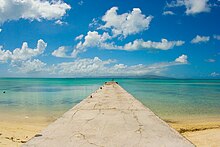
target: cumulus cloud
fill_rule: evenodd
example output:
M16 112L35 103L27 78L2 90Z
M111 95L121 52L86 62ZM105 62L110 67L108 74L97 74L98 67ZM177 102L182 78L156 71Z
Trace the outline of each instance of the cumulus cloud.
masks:
M100 27L102 25L100 24L99 23L99 19L95 18L93 18L91 23L89 23L89 28L92 29L96 29Z
M28 73L26 74L32 73L36 73L49 71L47 67L46 69L46 66L47 64L43 62L38 59L32 59L34 60L29 60L13 63L12 64L13 67L17 69L15 70L20 73Z
M65 22L61 20L57 20L56 22L55 20L55 24L60 25L67 25L67 22Z
M175 13L171 11L165 11L164 10L163 15L175 15Z
M184 55L182 55L175 59L175 62L179 63L183 63L184 64L188 63L187 59L188 57L189 56L182 54Z
M1 0L0 3L0 23L3 23L7 21L23 19L33 20L37 20L39 21L43 19L51 20L54 19L59 19L65 15L67 10L71 9L70 5L67 4L61 0L56 1L54 0L50 1L48 0Z
M145 41L141 39L139 40L135 40L132 42L130 42L126 44L121 48L124 50L131 50L148 49L153 49L166 50L171 49L175 46L180 46L184 44L184 41L169 41L166 39L161 39L161 42L148 41Z
M28 60L13 64L13 68L22 73L32 74L35 73L45 73L54 75L59 76L82 77L86 77L91 76L91 77L102 76L137 76L149 74L159 74L163 71L172 66L182 65L187 63L185 58L185 62L180 61L162 62L154 64L148 65L139 64L135 65L127 65L119 63L118 64L116 60L108 59L110 60L102 60L97 57L92 58L78 59L72 62L67 62L57 63L59 64L48 65L38 59L30 60Z
M102 20L105 24L100 26L99 29L104 29L102 30L110 29L114 37L115 36L121 35L125 38L129 35L136 34L143 31L148 29L151 21L153 17L151 16L145 16L141 11L139 8L133 8L133 10L129 13L118 14L117 11L118 11L118 7L112 7L112 8L108 10L102 18Z
M93 19L89 26L90 27L98 26L98 30L94 31L88 31L86 35L81 34L74 39L79 42L72 48L74 48L71 55L66 55L66 51L62 48L54 51L52 55L59 57L70 57L75 58L81 53L86 52L88 48L94 48L114 50L122 50L131 51L145 49L151 49L166 50L171 49L176 46L182 46L185 42L180 40L174 41L169 41L166 39L161 39L161 42L157 42L149 40L145 41L142 39L137 39L133 41L120 45L116 44L113 39L119 39L122 37L126 37L129 35L133 35L141 32L148 29L151 21L153 17L148 15L148 17L143 14L139 8L135 8L129 13L117 14L118 7L113 7L108 10L102 18L103 23L99 23L97 19Z
M107 68L105 66L110 64L114 62L113 60L108 60L104 61L100 59L97 57L96 57L92 59L79 59L73 62L64 62L57 65L56 64L56 68L55 68L59 75L60 74L65 74L70 75L70 74L74 76L84 76L97 75L101 73L99 72L105 72L102 70Z
M208 5L209 0L173 0L175 1L171 1L171 3L167 3L166 7L179 7L183 6L186 7L186 11L184 12L188 15L190 15L197 14L203 12L210 12L211 9L209 3Z
M1 45L0 50L0 61L3 62L7 62L8 60L15 61L20 60L24 60L31 59L31 58L39 55L42 54L47 46L47 42L46 44L41 38L37 43L37 47L33 49L28 47L28 43L26 42L23 43L21 48L17 48L12 51L7 50L3 50L3 48Z
M83 34L80 35L75 38L75 41L82 40L84 36Z
M33 73L49 74L57 76L61 76L82 77L89 76L93 77L100 76L133 76L151 74L158 74L163 71L167 69L168 67L180 65L185 64L187 64L187 55L183 55L179 57L174 61L168 62L162 62L154 64L148 65L139 64L135 65L127 65L119 63L115 63L118 61L112 59L106 60L101 60L100 58L96 57L92 58L78 59L72 62L64 62L56 64L50 65L48 65L38 59L31 59L19 62L14 62L11 64L13 68L12 73L15 69L18 72L26 74L35 74Z
M217 40L220 40L220 35L213 35L213 38Z
M207 42L211 39L210 38L209 36L201 36L197 35L196 37L191 40L191 43L195 44L198 43L203 42Z
M56 65L55 68L56 73L63 75L79 76L122 76L120 75L129 76L140 75L153 74L157 74L164 70L168 67L173 66L185 64L187 63L187 59L185 59L185 62L174 61L168 62L163 62L150 65L136 64L138 65L127 65L118 63L114 63L117 61L111 59L109 60L101 60L100 58L96 57L92 59L79 59L73 62L64 62Z
M144 39L137 39L132 42L127 43L123 45L118 45L113 42L111 42L112 37L107 33L105 32L102 34L100 34L96 31L89 31L85 37L84 36L84 41L80 41L75 47L72 53L71 57L77 57L78 54L83 52L87 51L88 48L91 48L96 47L101 49L116 50L121 50L132 51L144 49L150 49L167 50L171 49L176 46L182 46L185 42L180 40L176 41L169 41L166 39L161 39L161 42L147 41L142 40Z
M59 47L56 51L55 49L52 53L53 56L58 57L70 57L66 54L67 52L67 48L64 46Z
M171 49L176 46L182 46L185 42L180 40L176 41L169 41L166 39L161 39L161 42L156 42L148 40L149 41L145 41L142 39L137 39L132 42L127 43L123 45L118 45L113 42L111 42L112 37L107 33L105 32L102 34L100 34L96 31L89 31L85 37L84 37L84 41L81 41L76 45L72 53L71 57L77 57L78 54L83 52L87 51L88 48L91 48L96 47L101 49L116 50L121 50L132 51L146 49L150 49L167 50Z
M104 46L105 44L104 42L109 39L111 39L111 37L108 33L104 32L103 34L100 34L96 31L89 31L85 37L84 38L84 42L80 41L75 47L71 55L73 57L75 57L80 53L84 52L88 49L86 48L99 47Z

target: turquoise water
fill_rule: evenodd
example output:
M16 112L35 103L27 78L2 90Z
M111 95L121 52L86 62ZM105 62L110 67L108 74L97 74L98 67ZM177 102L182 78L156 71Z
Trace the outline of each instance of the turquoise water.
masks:
M0 79L0 116L7 117L15 117L19 116L24 118L25 117L45 117L56 118L79 102L84 98L97 89L101 85L103 84L104 79L27 79L9 78L7 79ZM5 91L5 93L2 92Z
M132 94L155 113L161 117L165 119L178 119L205 118L203 119L214 117L220 118L220 80L157 80L137 79L139 80L133 79L122 80L124 79L119 80L122 87Z
M56 118L86 97L109 79L40 79L2 78L0 81L0 115L5 116L10 115L7 117L20 116L30 116L52 117ZM143 103L161 117L165 119L180 118L184 118L197 116L202 117L220 117L220 80L159 80L137 79L117 79L120 85Z

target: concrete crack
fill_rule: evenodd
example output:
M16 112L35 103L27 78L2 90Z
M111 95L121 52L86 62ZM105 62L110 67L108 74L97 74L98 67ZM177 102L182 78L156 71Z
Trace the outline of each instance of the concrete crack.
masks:
M142 138L143 125L141 124L137 116L133 110L132 114L133 112L133 116L138 124L138 128L135 132L140 134L140 139L139 137L138 145L139 145Z
M92 145L94 145L100 147L104 147L104 146L96 144L97 143L91 142L86 138L86 135L82 134L84 133L79 132L73 136L80 137L80 135L83 139L84 140L88 143Z
M79 110L76 110L71 117L71 120L74 116Z

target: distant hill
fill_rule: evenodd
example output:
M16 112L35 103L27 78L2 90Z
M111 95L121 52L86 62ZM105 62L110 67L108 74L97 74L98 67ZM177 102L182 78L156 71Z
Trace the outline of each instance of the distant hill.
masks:
M174 78L162 76L152 75L144 75L142 76L133 76L130 78L140 78L153 79L174 79Z
M140 76L139 75L135 76L106 76L92 77L83 77L86 78L115 78L113 79L122 78L138 78L153 79L173 79L175 78L161 76L153 75L144 75Z

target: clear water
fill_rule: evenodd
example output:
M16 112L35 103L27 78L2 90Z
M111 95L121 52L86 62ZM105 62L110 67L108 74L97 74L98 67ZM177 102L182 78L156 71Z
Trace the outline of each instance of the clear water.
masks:
M101 86L104 82L110 79L40 79L6 78L2 78L0 81L0 116L6 117L16 117L14 116L25 117L27 116L32 117L38 116L43 117L52 117L56 118L79 102ZM220 80L160 80L138 79L117 79L120 85L138 99L145 105L155 112L156 114L165 119L175 119L180 118L185 119L196 116L205 118L206 117L220 117Z
M120 85L142 102L145 105L150 108L153 112L157 114L161 117L165 119L172 119L174 120L179 119L204 118L202 119L211 118L220 118L220 80L163 80L133 79L122 79L118 81L120 81Z
M5 119L14 118L21 117L19 118L30 117L28 118L35 117L56 118L79 102L86 97L91 93L96 90L99 86L103 84L104 79L28 79L10 78L0 79L0 114L3 118L0 117L0 119Z

